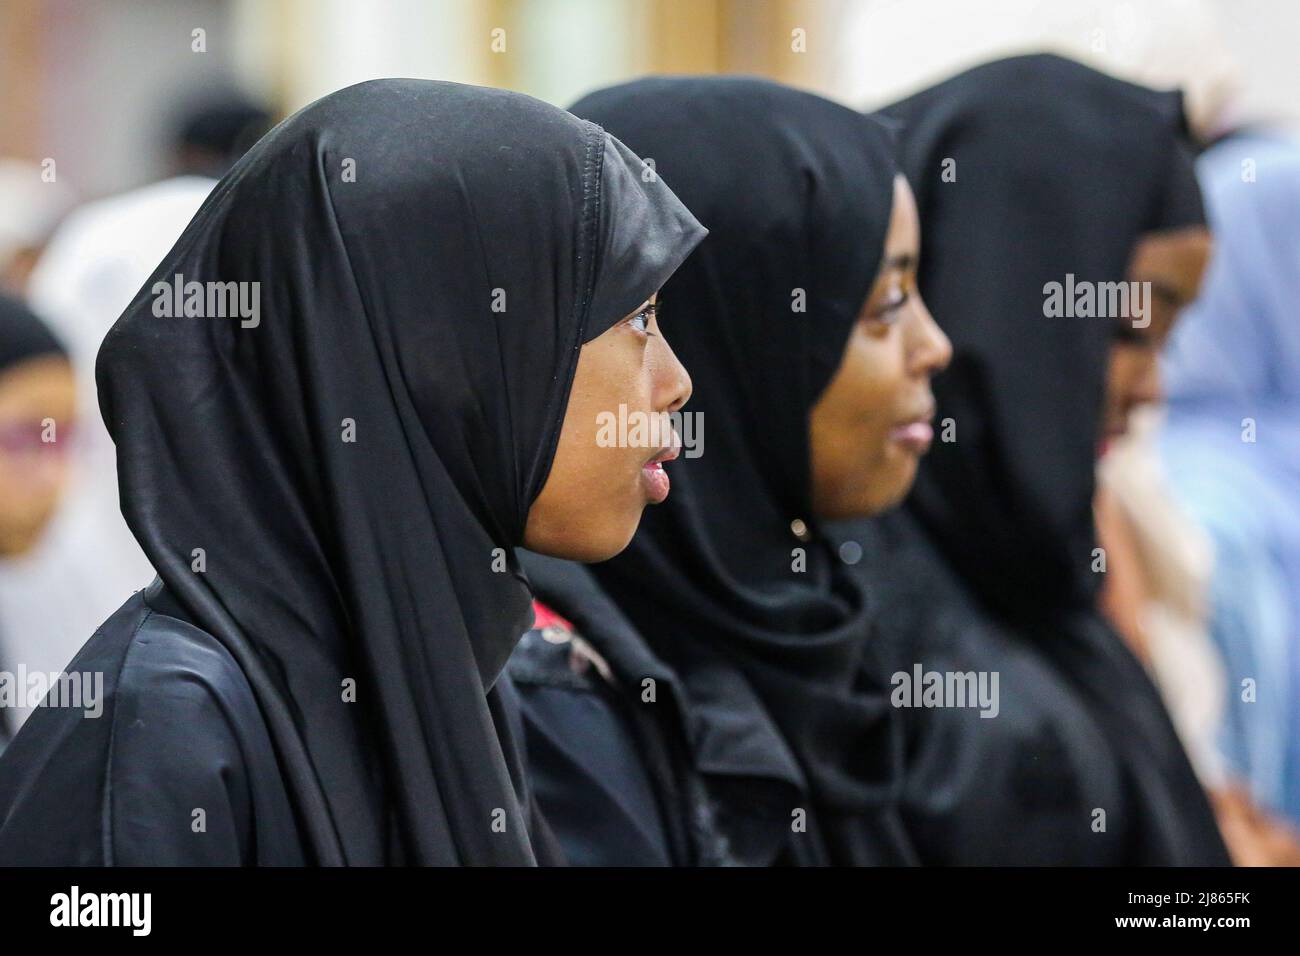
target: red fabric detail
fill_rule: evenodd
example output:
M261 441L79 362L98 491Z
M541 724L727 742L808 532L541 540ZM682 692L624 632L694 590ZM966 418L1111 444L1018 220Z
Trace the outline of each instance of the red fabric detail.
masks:
M569 621L558 614L540 601L534 600L532 604L534 615L533 628L540 630L549 627L559 627L571 633L575 630Z

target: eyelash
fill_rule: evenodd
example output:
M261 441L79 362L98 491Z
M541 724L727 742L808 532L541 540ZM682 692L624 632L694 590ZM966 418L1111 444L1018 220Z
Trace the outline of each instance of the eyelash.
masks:
M910 300L911 292L907 291L902 293L897 299L888 303L870 314L868 318L874 321L889 323L894 320L898 312Z
M656 317L658 304L656 303L649 305L632 316L626 321L630 324L633 323L638 319L644 319L644 327L636 329L644 334L652 336L657 334L649 331L648 327L650 319Z

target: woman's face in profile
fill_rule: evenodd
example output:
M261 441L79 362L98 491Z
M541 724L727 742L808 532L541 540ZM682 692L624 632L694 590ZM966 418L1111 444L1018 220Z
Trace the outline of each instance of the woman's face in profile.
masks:
M919 460L933 440L932 421L935 409L929 381L951 359L951 345L929 313L915 284L920 242L916 204L905 178L895 178L893 203L882 266L850 336L839 369L811 412L810 426L813 508L819 518L828 519L859 517L877 513L901 501L914 480Z
M67 443L75 413L75 388L72 368L66 359L55 355L27 360L0 373L0 555L18 555L28 550L39 538L57 505L68 474Z
M681 442L668 416L686 403L691 393L691 380L660 331L655 313L657 297L653 297L634 312L582 347L552 467L542 490L529 511L523 545L537 553L586 562L604 561L623 551L635 533L645 505L662 502L668 493L668 477L662 463L675 457Z
M1128 281L1143 283L1143 290L1150 288L1145 327L1138 327L1128 319L1120 320L1109 356L1102 440L1102 445L1126 433L1132 412L1141 405L1162 401L1159 357L1181 309L1196 298L1209 260L1212 244L1210 231L1200 225L1150 234L1140 237L1132 255L1128 272Z

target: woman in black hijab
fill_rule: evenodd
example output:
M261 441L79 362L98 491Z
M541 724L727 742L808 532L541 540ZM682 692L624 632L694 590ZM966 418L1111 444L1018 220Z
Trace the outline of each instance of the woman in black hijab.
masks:
M0 762L0 863L526 864L552 857L543 833L528 827L529 802L495 682L527 620L528 595L511 550L524 542L566 557L607 557L625 544L647 499L638 450L596 462L604 493L577 497L565 486L590 469L573 454L593 442L594 426L571 414L570 388L670 411L689 394L689 383L665 346L647 372L650 299L704 232L664 185L642 181L640 160L596 126L522 95L445 83L387 79L354 86L310 105L271 132L228 173L105 342L97 368L102 409L117 444L123 511L160 577L129 600L81 651L68 670L103 675L104 703L98 720L69 707L45 708L31 719ZM593 531L583 550L556 528L581 515Z
M66 349L43 321L18 300L0 293L0 577L9 572L4 562L23 556L36 547L57 510L68 477L67 440L73 432L76 401L75 377ZM24 702L0 692L0 751L7 743L16 725L12 710ZM0 608L0 663L11 676L22 661L16 654L13 636L5 633L3 608Z
M647 517L626 553L589 570L530 557L524 564L545 607L569 619L539 626L517 653L510 672L524 699L529 759L542 807L573 863L866 863L906 861L909 851L891 810L899 758L884 684L863 679L868 607L864 590L818 530L818 518L872 512L904 494L923 449L931 407L929 375L947 361L948 345L909 286L915 265L916 223L909 189L897 178L887 128L818 97L754 79L651 79L597 92L572 108L641 148L712 232L665 289L664 322L693 377L692 415L682 438L704 437L703 455L674 467L672 497Z
M902 512L847 532L869 556L859 567L873 590L884 671L906 716L908 777L903 806L908 829L924 862L966 864L1220 864L1228 862L1212 814L1155 690L1142 668L1098 613L1096 597L1105 558L1096 548L1092 508L1108 349L1125 319L1140 322L1140 297L1126 308L1097 307L1106 287L1092 284L1093 306L1081 298L1089 284L1122 281L1139 235L1185 224L1199 216L1199 200L1191 201L1180 96L1141 89L1055 56L1026 56L975 68L885 110L904 124L899 153L926 226L921 288L953 341L956 359L936 388L941 436ZM924 685L970 673L994 689L993 700L965 708L935 692L936 707L925 706Z

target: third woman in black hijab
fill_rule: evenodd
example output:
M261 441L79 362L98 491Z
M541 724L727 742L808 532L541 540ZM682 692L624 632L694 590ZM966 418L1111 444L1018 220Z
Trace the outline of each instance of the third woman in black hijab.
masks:
M523 784L498 677L527 620L529 594L512 555L520 543L568 558L605 559L626 545L647 502L639 450L586 458L595 441L594 407L622 401L644 411L671 412L689 396L689 382L649 314L654 294L704 232L661 181L647 189L637 157L595 125L522 95L447 83L391 79L355 85L308 106L264 137L226 176L105 341L98 364L101 407L117 446L123 512L160 578L130 599L85 646L68 670L104 677L100 708L42 707L0 759L0 864L524 864L555 859Z
M954 343L954 365L936 386L940 438L902 512L848 531L869 557L860 567L873 589L884 672L906 710L908 779L903 804L907 827L924 862L964 864L1222 864L1228 861L1211 812L1152 682L1096 609L1103 556L1096 550L1092 507L1108 348L1128 315L1049 314L1050 284L1121 282L1139 235L1193 223L1201 214L1186 152L1180 96L1139 88L1054 56L1026 56L972 69L886 110L904 124L899 152L926 227L920 285ZM923 706L920 675L976 674L999 681L990 707Z
M862 665L869 610L864 589L819 530L820 518L872 513L903 496L928 441L931 375L947 361L949 345L912 289L918 231L910 191L896 174L890 134L883 125L815 96L754 79L650 79L591 94L572 108L639 147L712 233L664 289L663 324L692 373L703 455L673 464L671 496L649 514L626 553L590 570L529 558L524 566L547 608L571 620L582 645L549 612L511 664L524 701L529 759L543 809L574 863L905 863L910 852L892 811L898 754L885 685L867 679Z

